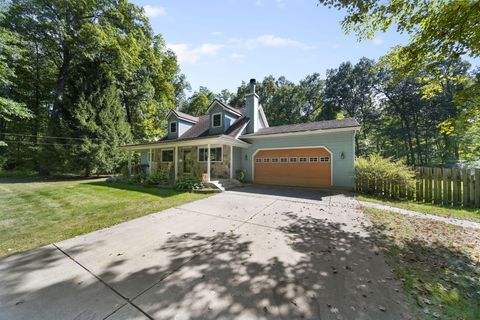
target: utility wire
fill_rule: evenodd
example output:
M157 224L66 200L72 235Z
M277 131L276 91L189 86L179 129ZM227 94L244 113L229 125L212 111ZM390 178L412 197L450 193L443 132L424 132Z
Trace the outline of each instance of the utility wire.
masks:
M41 142L24 141L6 140L0 140L7 143L27 144L31 144L46 145L66 145L79 146L82 144L66 143L59 143Z
M83 140L91 139L89 140L104 140L106 139L94 138L84 138L66 137L55 136L37 135L24 134L14 133L0 132L0 134L6 135L19 136L33 137L46 138L63 139L80 140L84 141Z

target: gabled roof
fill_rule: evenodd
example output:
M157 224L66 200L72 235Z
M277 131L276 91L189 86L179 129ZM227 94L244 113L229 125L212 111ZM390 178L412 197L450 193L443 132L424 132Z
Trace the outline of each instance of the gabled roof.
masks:
M171 109L169 113L171 113L175 114L178 119L184 120L188 122L197 123L199 120L199 118L188 114L177 110ZM168 119L168 116L167 117Z
M207 111L208 112L210 112L210 110L216 103L220 105L223 109L238 116L242 116L243 114L240 109L237 109L230 106L226 104L220 100L216 98L215 98L210 105Z
M314 131L324 130L341 129L350 128L353 130L358 129L360 125L355 118L346 118L339 120L329 120L313 122L297 124L277 126L262 128L254 133L241 136L246 138L259 136L279 134Z
M210 120L209 115L199 116L197 124L195 124L183 134L179 137L175 139L168 139L168 135L160 139L160 141L180 141L182 140L199 138L211 136L218 136L218 134L210 134ZM224 134L227 136L236 137L239 132L244 124L250 120L246 116L241 116L234 121Z

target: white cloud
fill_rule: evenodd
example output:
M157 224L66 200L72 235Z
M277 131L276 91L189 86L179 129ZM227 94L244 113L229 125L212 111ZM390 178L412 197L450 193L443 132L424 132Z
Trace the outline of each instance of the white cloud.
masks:
M215 31L210 33L212 34L210 35L217 36L221 36L223 33L219 31Z
M145 14L150 18L154 18L167 15L166 14L166 12L165 8L157 6L144 5Z
M175 52L180 63L194 64L198 62L202 57L215 56L217 55L219 50L225 46L221 44L208 43L204 43L198 47L193 48L188 44L172 44L166 45Z
M243 62L245 58L245 55L238 53L235 52L231 54L231 58L238 61Z
M255 4L255 6L259 7L263 7L264 5L263 1L259 0L256 0L254 4Z
M305 49L311 47L303 43L294 39L278 37L273 35L262 35L255 38L243 39L237 38L233 38L229 40L229 44L239 48L243 48L252 49L260 46L269 47L295 47Z
M381 45L384 43L384 40L378 37L376 37L372 39L372 41L376 46Z
M285 0L276 0L277 7L281 9L285 8L286 6L285 2L283 1Z

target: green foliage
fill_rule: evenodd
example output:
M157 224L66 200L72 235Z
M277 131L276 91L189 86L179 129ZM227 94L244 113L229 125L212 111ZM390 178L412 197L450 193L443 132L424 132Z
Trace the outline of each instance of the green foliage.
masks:
M389 158L384 158L376 153L369 156L357 158L355 164L355 180L360 181L366 180L373 181L387 181L401 185L408 186L413 189L415 182L415 176L410 168L400 161L395 161Z
M114 183L135 184L146 185L167 185L171 182L168 176L160 173L157 173L149 175L142 173L139 174L131 175L122 175L114 176L108 179L107 178L107 182Z
M16 143L3 150L9 167L28 165L46 174L56 171L65 171L90 173L115 171L126 160L117 147L128 142L158 139L165 133L164 125L166 113L174 107L175 100L187 87L186 79L180 75L176 57L166 46L162 36L154 34L143 9L125 0L108 0L104 1L86 0L13 0L0 7L4 10L0 18L0 129L21 135L8 138ZM31 119L25 119L28 114L32 115Z
M210 91L205 87L200 87L200 91L196 92L189 98L188 102L182 110L182 111L195 116L199 116L207 114L207 110L209 106L215 97L214 93Z
M373 38L376 32L384 32L394 25L397 31L411 34L410 41L407 45L398 48L393 52L397 65L404 73L420 69L426 66L431 70L435 70L439 62L456 59L465 54L474 57L480 55L480 30L478 26L480 22L480 1L450 1L410 0L390 0L386 1L374 0L366 2L354 0L319 0L320 4L346 11L346 16L342 23L343 28L347 33L356 32L360 39Z
M192 176L180 176L175 182L175 189L178 190L185 190L200 189L204 187L204 186L200 179L196 177Z
M242 170L237 170L236 174L236 178L241 182L243 183L245 179L246 175L246 170L244 169L240 169Z

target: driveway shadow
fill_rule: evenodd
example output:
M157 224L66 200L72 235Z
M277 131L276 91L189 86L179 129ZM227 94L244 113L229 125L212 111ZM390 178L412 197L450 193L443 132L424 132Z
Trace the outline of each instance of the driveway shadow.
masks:
M278 229L249 225L227 232L216 232L211 237L193 233L180 233L169 236L156 250L167 253L168 264L164 267L148 267L126 274L117 273L118 266L126 262L127 257L119 256L96 275L111 287L119 288L125 283L131 283L143 279L149 279L149 285L128 300L115 293L100 282L83 279L79 282L79 276L75 274L69 277L55 275L47 281L28 286L29 276L41 269L52 268L66 258L45 248L40 259L34 255L16 255L0 260L0 271L2 279L9 279L0 285L0 318L11 319L74 319L128 319L143 316L139 310L156 319L273 319L411 319L403 294L395 291L396 283L370 239L345 229L342 223L329 222L322 218L302 217L288 213L292 223ZM76 250L89 250L89 246L76 248L67 252L73 256ZM194 256L185 256L184 252L193 252ZM425 247L426 254L430 248Z
M324 201L336 196L353 197L353 192L347 190L333 189L324 189L316 188L298 187L278 186L268 185L249 185L232 189L230 191L252 195L251 194L262 196L269 196L305 200Z

